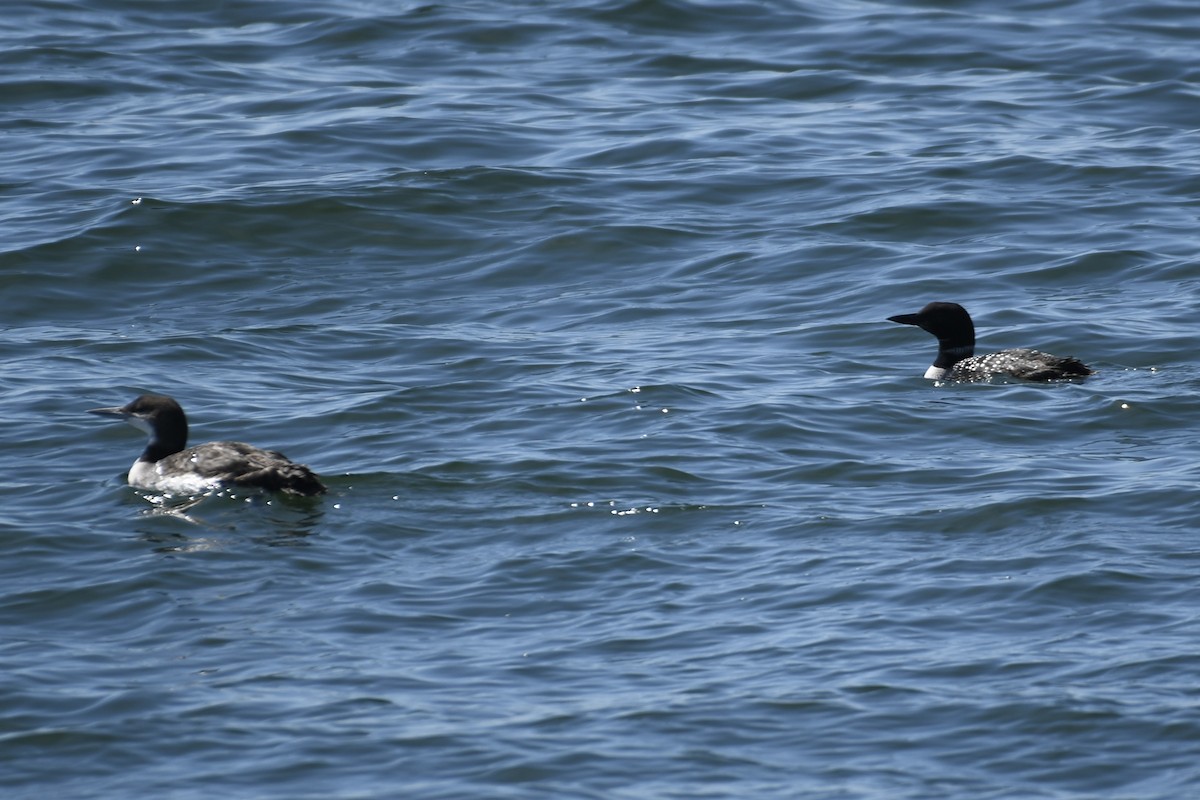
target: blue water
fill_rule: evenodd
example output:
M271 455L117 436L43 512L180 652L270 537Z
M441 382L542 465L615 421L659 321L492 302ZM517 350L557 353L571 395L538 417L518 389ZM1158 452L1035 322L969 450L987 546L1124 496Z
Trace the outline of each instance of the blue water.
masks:
M821 800L964 798L1189 798L1200 785L1200 491L1197 217L1200 212L1200 6L1180 0L1020 0L1014 3L612 0L485 2L164 3L150 0L40 0L6 8L0 31L0 322L0 792L6 798L817 798ZM321 473L331 493L311 501L223 492L190 505L142 495L123 483L143 436L85 413L149 390L175 396L189 412L194 442L234 438L281 450ZM885 321L936 299L962 302L975 316L981 351L1024 345L1081 358L1099 373L1077 384L936 385L921 378L936 349L927 333Z

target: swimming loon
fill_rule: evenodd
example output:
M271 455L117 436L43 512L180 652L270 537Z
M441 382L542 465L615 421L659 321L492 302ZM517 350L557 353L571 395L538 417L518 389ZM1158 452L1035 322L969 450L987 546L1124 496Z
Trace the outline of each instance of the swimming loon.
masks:
M119 418L149 434L148 445L128 472L128 483L134 487L172 494L196 494L225 486L256 488L298 495L315 495L324 493L326 488L308 467L291 461L279 452L260 449L244 443L227 441L207 443L187 448L188 425L184 411L175 400L165 395L144 394L122 407L89 409L88 413Z
M889 321L917 326L937 337L939 345L937 358L925 373L925 378L936 380L977 381L987 380L994 375L1005 375L1031 381L1045 381L1078 378L1093 374L1092 370L1075 358L1054 356L1040 351L1025 348L1009 349L981 356L974 356L975 335L973 323L967 311L958 304L946 302L930 302L916 314L905 314L889 317Z

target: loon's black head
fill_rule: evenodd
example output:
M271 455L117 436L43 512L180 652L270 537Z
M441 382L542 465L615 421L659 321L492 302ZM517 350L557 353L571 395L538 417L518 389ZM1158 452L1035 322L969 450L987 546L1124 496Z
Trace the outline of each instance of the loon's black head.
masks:
M180 405L173 398L163 395L143 394L124 406L90 409L88 413L118 418L149 434L150 440L142 460L155 461L182 450L186 447L188 432L186 417Z
M969 314L963 307L955 303L934 301L929 303L916 314L905 314L889 317L889 321L917 326L939 338L939 351L934 366L947 369L963 359L974 354L975 334L973 323Z

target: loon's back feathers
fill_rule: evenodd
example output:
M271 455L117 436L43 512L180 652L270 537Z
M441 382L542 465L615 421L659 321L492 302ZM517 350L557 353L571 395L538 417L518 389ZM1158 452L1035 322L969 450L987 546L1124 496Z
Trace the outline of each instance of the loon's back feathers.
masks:
M937 337L939 344L938 356L924 376L935 380L984 381L997 374L1021 379L1040 382L1081 378L1093 374L1092 370L1076 358L1057 356L1026 348L1016 348L979 356L974 355L975 336L973 323L968 313L959 304L944 302L930 302L920 312L889 317L889 321L918 326Z
M221 441L186 447L188 428L185 413L175 400L167 396L146 394L121 407L91 409L89 413L119 418L149 434L148 445L128 473L128 482L135 487L175 494L195 494L223 486L234 486L301 495L317 495L327 491L318 476L307 467L292 461L277 451L261 449L241 442Z
M190 447L154 462L160 474L177 474L187 471L203 479L226 485L260 489L300 495L314 495L324 493L326 489L315 474L307 467L292 461L278 451L261 449L243 442L219 441Z
M992 375L1000 374L1031 381L1046 381L1086 377L1094 372L1076 358L1057 356L1033 349L1014 348L980 356L973 356L955 363L947 378L960 381L977 381L988 380Z

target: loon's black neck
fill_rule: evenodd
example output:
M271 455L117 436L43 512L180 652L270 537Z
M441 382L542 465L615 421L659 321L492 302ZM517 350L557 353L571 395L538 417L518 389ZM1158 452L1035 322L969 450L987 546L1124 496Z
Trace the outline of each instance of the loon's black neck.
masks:
M183 437L173 436L165 439L158 435L153 435L138 460L146 462L153 463L183 450L186 446L186 432Z
M974 354L974 342L965 344L959 339L954 340L946 339L939 339L939 345L938 354L932 366L944 369L950 369L958 362L970 357Z

